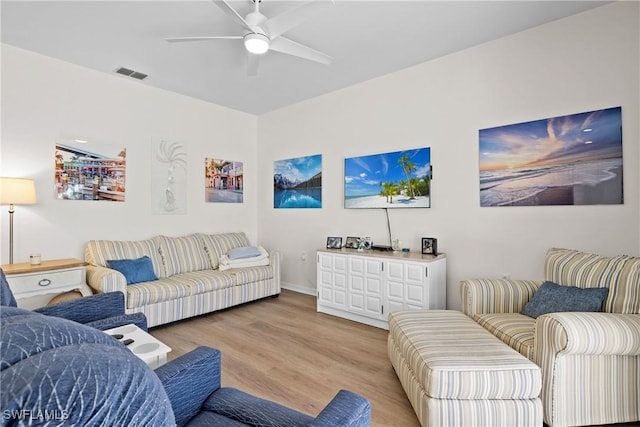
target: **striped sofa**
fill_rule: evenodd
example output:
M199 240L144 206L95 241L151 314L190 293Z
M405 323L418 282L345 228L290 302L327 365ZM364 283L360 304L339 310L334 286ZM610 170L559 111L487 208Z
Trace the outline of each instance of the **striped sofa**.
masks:
M577 426L640 421L640 258L625 256L606 257L573 250L553 248L547 251L545 262L545 280L561 285L585 288L608 287L609 291L601 313L569 312L544 314L535 319L519 313L543 282L530 280L482 279L466 280L461 282L463 310L467 315L507 344L540 366L542 373L542 398L545 422L550 426Z
M204 234L200 233L179 237L157 236L151 239L136 241L94 240L88 242L85 252L85 259L87 263L87 284L96 292L102 293L119 291L125 294L125 313L141 312L146 315L149 327L155 326L226 308L280 293L280 257L277 251L269 252L269 266L246 267L220 271L220 259L232 249L251 245L246 235L241 232L237 233ZM128 285L124 275L108 267L107 260L137 259L145 256L151 259L157 280Z

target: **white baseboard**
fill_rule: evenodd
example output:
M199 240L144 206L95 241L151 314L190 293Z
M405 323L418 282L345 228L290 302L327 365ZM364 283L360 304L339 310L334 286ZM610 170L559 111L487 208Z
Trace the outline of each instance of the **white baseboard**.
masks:
M296 292L305 294L313 296L317 296L317 292L316 289L314 289L294 284L291 283L281 282L281 288L284 289L290 290Z

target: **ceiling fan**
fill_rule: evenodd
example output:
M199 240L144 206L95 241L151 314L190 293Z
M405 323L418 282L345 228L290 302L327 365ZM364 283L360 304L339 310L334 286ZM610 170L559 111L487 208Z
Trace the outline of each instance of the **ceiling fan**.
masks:
M225 0L212 0L215 4L237 24L244 29L244 35L188 37L165 38L169 43L181 42L204 41L227 39L242 39L248 54L248 75L256 76L261 56L269 50L275 51L327 65L331 63L332 58L328 55L284 37L282 35L311 17L318 12L333 4L333 0L311 0L272 18L268 18L259 11L261 0L251 0L254 4L254 10L243 17Z

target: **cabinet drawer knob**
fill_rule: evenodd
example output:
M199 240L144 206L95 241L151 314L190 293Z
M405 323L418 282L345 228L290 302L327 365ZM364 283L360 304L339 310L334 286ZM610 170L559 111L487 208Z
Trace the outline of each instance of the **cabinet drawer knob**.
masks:
M52 283L50 279L41 279L38 283L39 286L43 287L48 286Z

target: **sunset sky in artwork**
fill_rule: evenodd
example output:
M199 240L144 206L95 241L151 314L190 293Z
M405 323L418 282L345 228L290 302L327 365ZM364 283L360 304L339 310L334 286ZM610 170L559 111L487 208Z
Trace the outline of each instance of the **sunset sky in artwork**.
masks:
M480 170L483 171L562 164L622 157L621 106L601 110L551 118L480 130L479 134L480 150Z

